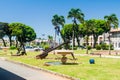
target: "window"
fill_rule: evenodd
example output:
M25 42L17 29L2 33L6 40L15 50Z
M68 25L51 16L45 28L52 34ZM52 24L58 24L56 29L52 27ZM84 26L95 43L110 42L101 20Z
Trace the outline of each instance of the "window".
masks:
M119 48L120 46L120 41L119 43Z
M115 46L117 47L117 41Z

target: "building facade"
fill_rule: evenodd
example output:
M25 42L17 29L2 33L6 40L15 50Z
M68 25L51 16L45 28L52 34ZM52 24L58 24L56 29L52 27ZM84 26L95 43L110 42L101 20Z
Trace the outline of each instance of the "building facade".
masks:
M113 29L109 32L111 33L110 38L111 42L114 47L115 50L120 50L120 28L116 29Z
M110 39L112 46L113 44L114 50L120 50L120 28L116 28L118 29L111 29L110 34ZM104 33L104 34L99 36L98 39L97 43L98 45L103 42L107 44L109 44L109 39L108 41L109 35L108 33ZM92 34L90 37L89 35L88 44L91 46L93 46L94 40ZM84 43L87 43L85 41L84 39Z

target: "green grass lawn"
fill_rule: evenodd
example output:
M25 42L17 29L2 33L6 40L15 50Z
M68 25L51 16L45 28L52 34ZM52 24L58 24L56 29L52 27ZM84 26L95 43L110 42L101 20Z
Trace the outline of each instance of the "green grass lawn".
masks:
M87 56L74 56L78 59L76 61L70 60L68 60L68 63L72 63L74 62L78 64L72 64L60 65L44 66L44 63L49 62L61 61L58 59L59 60L55 60L55 58L59 58L62 56L60 55L49 54L47 57L47 59L39 60L35 59L35 56L41 52L28 52L28 55L26 56L20 56L14 57L16 56L10 56L10 52L16 53L16 51L7 51L7 55L4 53L6 52L0 51L0 56L2 56L6 57L11 60L22 62L28 64L40 67L41 68L47 69L53 71L64 74L78 78L80 78L80 80L120 80L120 75L119 77L120 71L120 59L107 58L103 58ZM89 64L89 59L90 59L93 58L95 59L95 64ZM81 52L81 54L85 52L84 50L79 50L75 51L75 53L80 54ZM67 55L69 59L73 58L71 56Z

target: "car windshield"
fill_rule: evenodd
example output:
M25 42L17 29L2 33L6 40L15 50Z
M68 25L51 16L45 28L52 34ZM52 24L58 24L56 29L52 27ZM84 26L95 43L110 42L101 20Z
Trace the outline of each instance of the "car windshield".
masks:
M26 46L25 48L28 49L26 48L32 49L34 47L30 46Z

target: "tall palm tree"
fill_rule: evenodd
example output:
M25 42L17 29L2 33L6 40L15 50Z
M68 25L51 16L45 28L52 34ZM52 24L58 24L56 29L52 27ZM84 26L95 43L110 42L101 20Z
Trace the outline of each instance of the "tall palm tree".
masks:
M119 23L118 20L117 16L114 14L112 14L108 16L104 16L105 22L106 20L106 25L109 29L108 34L109 32L109 38L108 36L109 42L109 56L111 54L110 45L111 44L110 37L110 29L113 28L118 28Z
M77 21L81 22L82 24L84 21L84 15L80 9L76 9L72 8L68 13L68 16L67 17L72 19L73 23L73 46L75 46L75 37L76 37L78 44L78 46L80 46L79 39L78 35L79 35L78 31L79 32L78 30L79 26L78 27Z
M54 26L55 32L55 43L56 41L56 34L59 35L59 32L61 36L60 27L61 25L63 28L65 21L65 20L63 16L58 16L57 14L53 16L52 23L55 27ZM55 48L55 45L54 46Z

